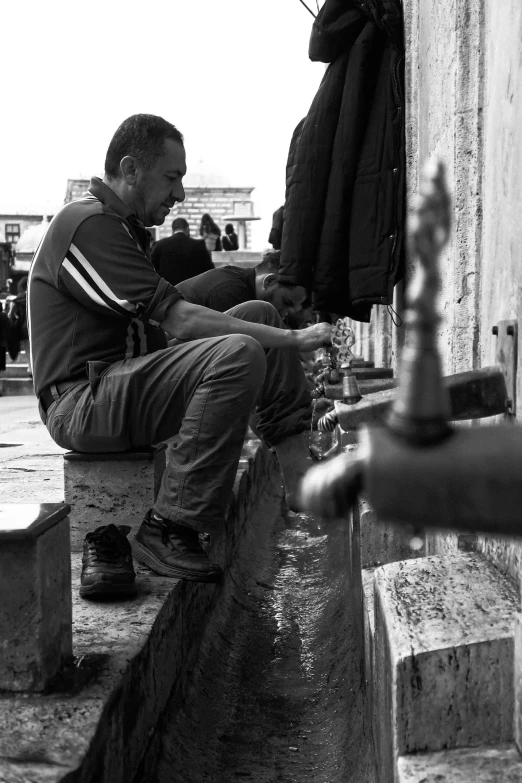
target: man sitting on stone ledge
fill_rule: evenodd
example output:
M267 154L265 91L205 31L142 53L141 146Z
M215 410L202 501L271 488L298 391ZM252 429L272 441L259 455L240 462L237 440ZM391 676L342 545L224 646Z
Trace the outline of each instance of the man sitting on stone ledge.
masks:
M312 350L331 341L331 328L323 323L297 332L271 325L280 322L277 312L268 302L246 302L223 314L185 301L181 292L158 275L150 260L150 235L144 226L161 225L175 203L185 199L182 181L186 171L183 137L174 126L157 116L138 114L122 122L108 147L103 180L93 177L87 197L64 206L53 219L33 261L29 282L29 320L35 388L43 421L58 446L83 452L118 452L146 447L169 439L167 465L154 508L148 510L131 546L135 558L162 575L207 582L219 579L222 568L211 562L199 542L198 532L212 532L222 522L231 493L251 410L256 406L259 434L278 456L289 506L295 508L297 483L309 465L304 434L311 420L310 400L296 350ZM124 526L105 525L85 536L81 595L133 592L135 575ZM168 348L165 332L183 342Z

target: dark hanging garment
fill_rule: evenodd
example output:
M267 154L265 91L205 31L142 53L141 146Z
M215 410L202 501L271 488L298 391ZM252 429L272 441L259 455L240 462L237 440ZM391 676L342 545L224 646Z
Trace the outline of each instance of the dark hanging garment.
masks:
M272 225L268 239L269 244L271 244L274 250L281 250L282 232L283 224L284 206L282 206L273 213Z
M326 0L314 23L309 48L310 59L330 63L306 118L296 128L290 145L279 281L288 284L299 284L311 289L314 309L324 310L361 321L369 321L373 304L392 304L394 287L404 274L404 249L405 150L403 108L403 53L402 13L399 0Z

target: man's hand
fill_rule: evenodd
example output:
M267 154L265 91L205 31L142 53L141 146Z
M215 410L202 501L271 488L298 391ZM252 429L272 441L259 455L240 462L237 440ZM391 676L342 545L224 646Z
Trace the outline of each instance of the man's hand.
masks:
M331 344L332 340L332 326L327 323L319 323L304 329L293 331L294 344L298 351L311 351Z
M178 299L169 309L160 327L172 337L182 341L237 334L243 334L253 337L265 348L288 348L293 347L300 351L311 351L332 343L332 327L324 322L301 330L291 330L244 320Z

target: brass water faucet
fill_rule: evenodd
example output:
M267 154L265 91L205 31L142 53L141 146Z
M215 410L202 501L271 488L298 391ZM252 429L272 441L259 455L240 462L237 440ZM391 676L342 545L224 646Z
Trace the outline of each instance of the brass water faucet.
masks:
M432 161L425 166L418 201L409 226L410 248L418 263L414 278L407 291L406 342L401 359L398 384L380 425L364 424L360 430L357 454L343 454L310 470L302 481L301 498L306 511L322 517L342 517L351 509L360 490L364 490L378 517L400 524L513 534L522 534L522 427L514 423L478 428L455 428L449 423L452 413L447 385L443 381L436 341L436 328L439 318L435 307L440 283L437 259L450 233L450 200L447 192L442 164ZM492 377L496 368L485 368Z

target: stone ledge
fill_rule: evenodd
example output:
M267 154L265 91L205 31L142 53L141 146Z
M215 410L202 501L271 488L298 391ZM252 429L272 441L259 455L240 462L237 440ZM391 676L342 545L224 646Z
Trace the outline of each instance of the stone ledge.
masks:
M423 558L390 564L375 571L375 692L377 723L376 731L381 780L395 780L397 756L418 751L437 751L446 748L467 747L511 741L513 737L513 670L514 620L518 605L518 596L514 585L479 554L463 554Z
M374 580L375 568L364 568L362 571L364 640L363 639L364 651L364 674L369 713L370 717L370 724L373 743L375 744L375 733L374 729L377 720L375 698L374 678L375 666L375 614L374 607L375 603Z
M81 555L73 555L74 662L45 694L0 694L0 783L25 783L32 781L74 783L131 783L171 690L177 681L186 677L197 654L200 639L214 603L219 600L221 586L172 580L154 575L145 569L138 569L139 594L135 598L119 602L94 603L78 599L78 589ZM212 543L211 554L227 567L233 559L247 521L249 510L257 501L264 485L277 477L275 458L257 442L249 441L243 453L225 526Z
M373 567L397 561L417 558L426 554L424 546L421 550L414 551L410 544L413 534L411 527L395 525L378 518L371 504L362 493L357 500L360 518L361 542L361 559L363 568Z
M362 573L363 599L364 627L365 636L364 641L365 663L365 678L368 686L372 686L374 666L374 648L375 626L375 610L374 577L375 569L363 568Z
M522 758L514 744L506 743L500 745L444 751L433 753L420 753L399 758L399 783L470 783L520 783L522 779Z

